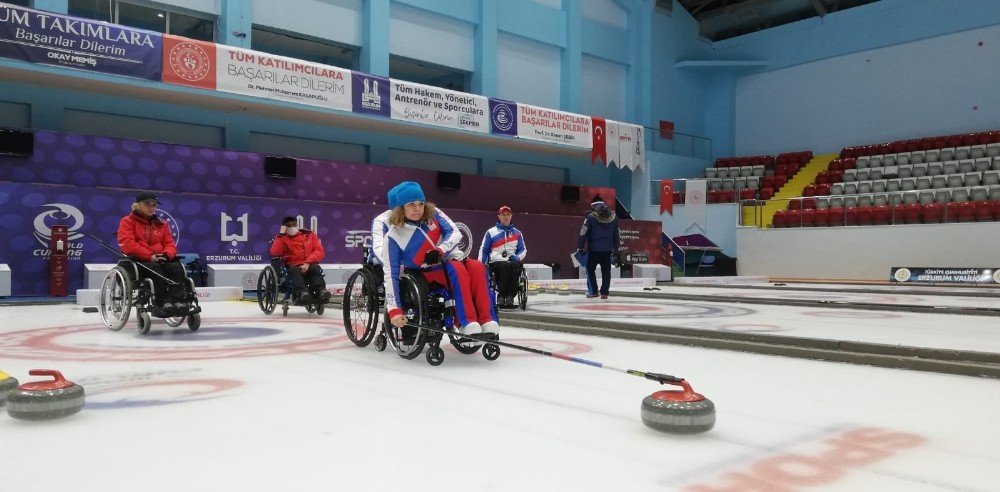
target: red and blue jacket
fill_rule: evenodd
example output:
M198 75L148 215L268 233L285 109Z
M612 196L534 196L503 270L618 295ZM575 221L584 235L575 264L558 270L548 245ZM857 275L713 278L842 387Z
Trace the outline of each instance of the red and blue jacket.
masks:
M433 269L441 266L425 266L424 257L429 250L438 249L444 252L443 257L450 259L463 259L464 253L457 247L463 238L452 220L442 210L436 210L431 218L426 222L415 222L407 221L401 226L390 225L383 242L383 251L381 257L387 261L387 275L384 283L386 308L389 318L402 314L399 286L399 276L403 268L414 269Z
M520 261L523 261L527 252L522 232L512 225L504 226L499 222L494 226L485 232L480 252L480 260L485 264L493 262L509 261L510 257L517 256Z

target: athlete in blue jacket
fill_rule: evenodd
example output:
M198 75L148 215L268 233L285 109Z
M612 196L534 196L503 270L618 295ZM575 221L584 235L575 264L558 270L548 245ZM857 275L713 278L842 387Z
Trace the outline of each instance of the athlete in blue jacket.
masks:
M387 264L388 274L385 278L386 308L391 323L398 328L404 326L407 320L403 314L399 292L400 268L419 269L427 281L444 285L450 285L455 303L455 312L463 334L497 333L499 328L485 266L476 259L464 259L464 253L457 247L462 236L449 217L431 203L427 203L422 189L416 182L402 182L389 191L389 204L392 211L388 220L389 227L384 239L382 256Z
M504 204L498 211L498 221L495 226L486 231L483 240L480 253L480 261L488 265L497 285L499 307L513 307L519 277L523 267L522 263L526 255L526 249L522 232L512 225L512 209Z
M588 255L587 274L587 298L593 298L599 296L596 281L596 266L601 265L601 282L599 294L602 299L607 299L609 293L611 256L619 250L620 240L618 222L614 211L610 209L598 194L591 203L591 209L585 217L578 239L577 247L580 252L587 251Z

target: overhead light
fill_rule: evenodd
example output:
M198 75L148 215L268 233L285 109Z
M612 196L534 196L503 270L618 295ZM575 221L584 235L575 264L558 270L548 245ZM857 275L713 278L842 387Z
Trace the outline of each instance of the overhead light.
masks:
M166 16L162 13L158 13L155 15L159 18L163 18Z

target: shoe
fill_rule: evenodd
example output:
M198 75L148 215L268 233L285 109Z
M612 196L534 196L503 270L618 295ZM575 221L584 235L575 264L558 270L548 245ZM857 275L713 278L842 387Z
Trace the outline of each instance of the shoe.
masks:
M330 292L325 290L321 293L321 295L320 296L324 304L328 303L329 301L332 296Z
M312 296L307 292L302 292L298 298L298 303L306 304L312 301Z
M599 297L598 296L598 294L591 294L589 293L585 295L588 299L593 298Z
M477 322L472 322L460 328L460 333L464 335L474 335L482 333L483 329L481 325Z
M600 297L603 300L607 300L608 298L608 294L601 294Z
M497 334L499 329L499 324L495 321L490 321L482 324L481 326L483 333L488 334Z

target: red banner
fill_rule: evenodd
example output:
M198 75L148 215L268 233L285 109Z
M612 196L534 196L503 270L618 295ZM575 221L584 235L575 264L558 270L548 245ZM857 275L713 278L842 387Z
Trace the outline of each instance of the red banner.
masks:
M660 211L661 215L665 211L672 215L673 203L674 183L674 179L665 179L660 181Z
M216 44L165 34L163 38L163 65L162 82L213 90L217 90Z
M608 166L607 150L607 144L605 118L592 117L592 133L593 137L592 160L592 165L599 159L601 159L604 165Z

